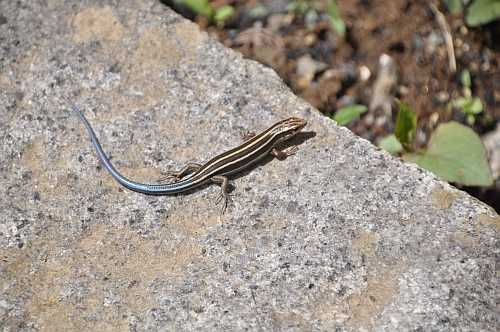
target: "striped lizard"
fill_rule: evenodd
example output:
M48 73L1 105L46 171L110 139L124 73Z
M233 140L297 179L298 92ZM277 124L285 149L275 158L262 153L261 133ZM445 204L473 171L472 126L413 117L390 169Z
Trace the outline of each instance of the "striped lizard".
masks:
M125 177L115 168L102 148L92 127L82 112L78 108L72 107L85 126L98 156L105 168L118 183L130 190L146 194L157 195L166 195L184 192L210 182L221 185L221 193L217 201L224 199L223 211L227 208L228 194L228 176L243 170L270 154L281 160L297 152L297 146L291 146L283 150L278 150L277 145L292 138L308 123L304 119L293 117L280 121L259 134L247 134L247 139L244 143L213 158L204 164L190 163L180 170L165 172L166 176L158 181L158 183L150 184L135 182ZM171 183L167 183L171 179L176 180Z

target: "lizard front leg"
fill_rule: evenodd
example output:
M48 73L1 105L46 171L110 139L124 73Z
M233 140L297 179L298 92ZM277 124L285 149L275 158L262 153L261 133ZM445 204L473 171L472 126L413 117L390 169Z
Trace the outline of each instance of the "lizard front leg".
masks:
M298 148L297 146L291 146L283 150L280 150L276 148L273 148L270 153L275 157L280 160L283 160L290 156L295 154L297 152Z

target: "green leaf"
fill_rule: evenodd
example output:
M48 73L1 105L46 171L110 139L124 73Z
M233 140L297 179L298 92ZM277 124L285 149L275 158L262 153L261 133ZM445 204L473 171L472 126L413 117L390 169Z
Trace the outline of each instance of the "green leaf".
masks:
M453 14L457 14L463 11L463 5L462 0L447 0L445 1L449 11Z
M336 3L336 0L329 0L328 3L327 12L330 18L333 29L341 36L344 36L346 31L346 27L344 22L341 17Z
M466 104L469 103L471 98L461 97L455 99L451 102L452 106L452 107L457 108L461 110L463 110Z
M461 83L464 87L469 88L470 88L472 83L471 84L471 79L470 72L467 70L463 70L461 73L461 78L460 76Z
M459 109L466 114L471 115L475 115L481 113L483 110L483 106L481 101L480 98L476 97L460 97L452 101L452 106Z
M354 120L358 119L359 118L361 114L365 113L367 111L367 107L364 105L355 104L353 105L347 106L342 108L337 111L333 118L338 124L343 126L348 124Z
M427 150L420 153L411 153L403 155L403 159L407 161L413 162L437 175L439 177L447 181L470 186L490 186L493 182L487 158L486 150L477 134L470 128L456 122L449 122L438 126L430 139Z
M207 0L183 0L184 4L197 15L201 15L210 18L214 15L214 10Z
M234 8L232 6L228 5L224 5L216 10L214 18L217 23L222 23L226 20L231 16L232 16L234 12Z
M485 24L500 18L500 0L474 0L468 8L466 18L466 22L469 26L474 27Z
M471 98L471 102L466 105L466 109L464 111L469 114L478 114L482 112L483 110L483 106L481 101L479 97L478 97Z
M403 147L399 141L394 134L391 134L381 139L378 145L381 148L393 155L395 155L403 151Z
M399 110L396 121L395 130L395 136L401 143L405 148L409 148L412 143L416 133L417 121L417 116L410 108L406 103L400 102L398 104Z

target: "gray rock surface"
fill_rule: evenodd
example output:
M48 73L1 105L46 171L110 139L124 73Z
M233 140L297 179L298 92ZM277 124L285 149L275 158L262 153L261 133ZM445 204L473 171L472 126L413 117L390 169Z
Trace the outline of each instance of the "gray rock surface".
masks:
M482 203L436 179L431 174L393 158L325 118L291 93L273 71L242 57L209 38L195 26L156 1L0 1L0 331L125 331L186 330L363 331L498 331L498 247L499 216ZM102 170L81 123L68 108L74 104L81 106L94 126L106 150L123 173L137 180L152 181L164 170L178 168L188 161L203 161L239 143L245 130L259 131L279 119L292 115L308 118L310 135L303 138L297 155L284 161L270 160L234 180L233 202L225 216L213 202L220 188L212 184L191 194L171 197L150 197L122 189Z

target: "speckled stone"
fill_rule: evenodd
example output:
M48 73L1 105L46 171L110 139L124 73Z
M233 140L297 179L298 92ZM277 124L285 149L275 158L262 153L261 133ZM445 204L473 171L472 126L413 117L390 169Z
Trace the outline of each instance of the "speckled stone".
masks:
M0 0L0 331L243 331L494 331L499 329L498 245L500 218L490 208L415 166L402 163L324 117L292 93L273 71L225 48L157 1ZM101 168L81 123L69 109L74 104L84 110L117 168L134 180L155 181L161 170L176 169L189 161L203 161L239 143L246 130L259 131L278 120L295 114L310 121L296 155L284 161L268 160L233 180L233 202L224 216L213 202L219 190L215 184L183 196L151 197L124 190Z

